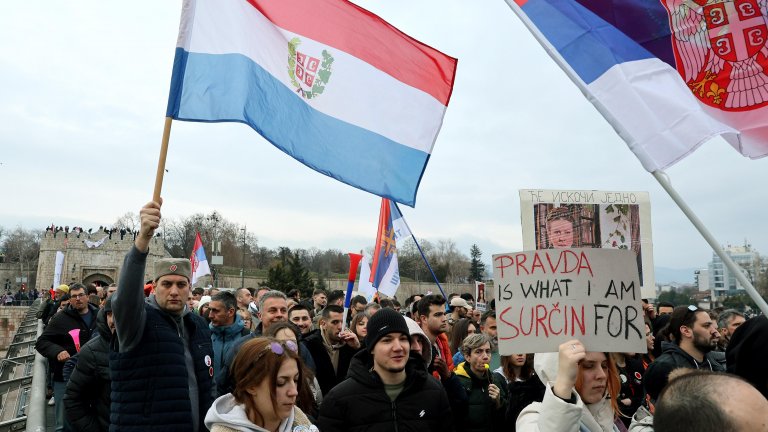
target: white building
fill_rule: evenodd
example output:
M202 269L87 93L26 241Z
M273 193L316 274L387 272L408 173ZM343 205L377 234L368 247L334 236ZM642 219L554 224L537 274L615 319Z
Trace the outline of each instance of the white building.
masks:
M713 253L713 258L708 267L708 271L709 289L713 291L714 298L743 294L745 289L738 282L734 274L730 272L721 259L717 255ZM723 249L741 269L747 279L754 284L758 274L760 266L760 257L758 252L745 242L745 246L729 246Z

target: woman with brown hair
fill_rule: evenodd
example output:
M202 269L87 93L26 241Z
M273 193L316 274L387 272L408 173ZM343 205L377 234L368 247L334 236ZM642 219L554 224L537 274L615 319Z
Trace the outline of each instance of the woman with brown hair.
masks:
M548 385L542 402L536 402L523 409L517 420L516 427L517 432L542 432L547 431L570 432L625 432L626 428L618 417L620 413L617 402L620 389L620 382L615 364L610 356L602 352L588 352L579 340L571 340L560 345L558 353L535 354L534 367L538 376Z
M349 330L356 334L361 344L361 349L365 347L364 342L366 338L367 334L367 324L369 317L366 313L362 312L354 315L351 321L349 326Z
M454 325L450 335L449 343L451 351L453 354L453 362L455 366L465 361L465 358L461 351L462 343L467 336L478 333L477 327L474 322L467 318L461 318Z
M512 431L515 431L514 425L520 412L527 406L534 402L542 402L546 388L534 371L533 364L534 354L514 354L501 357L501 366L493 372L499 375L506 379L508 402L504 416L504 423L508 425L512 425Z
M300 388L304 383L303 368L299 357L297 344L290 340L281 343L275 339L261 337L252 339L243 344L234 360L231 371L235 381L235 390L216 399L206 415L205 426L212 432L246 431L267 432L289 432L300 426L305 431L317 431L302 410L296 406Z

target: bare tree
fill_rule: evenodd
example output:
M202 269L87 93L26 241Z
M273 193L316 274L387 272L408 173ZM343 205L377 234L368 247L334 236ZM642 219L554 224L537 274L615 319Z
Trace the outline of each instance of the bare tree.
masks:
M138 232L140 227L140 218L138 214L133 212L127 212L113 223L113 227L116 229L130 229L131 232Z
M24 230L21 226L15 229L2 238L2 244L1 249L5 256L5 261L11 263L18 263L21 276L28 274L32 263L38 258L40 249L40 240L43 233L39 230Z

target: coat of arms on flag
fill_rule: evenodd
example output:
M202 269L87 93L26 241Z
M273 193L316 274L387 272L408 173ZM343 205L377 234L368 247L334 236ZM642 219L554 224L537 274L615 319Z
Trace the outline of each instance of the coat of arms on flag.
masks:
M673 43L678 71L700 101L712 107L732 111L752 110L768 104L768 77L765 72L768 62L768 26L765 15L768 8L768 0L670 0L664 3L670 15L670 24L674 34Z
M306 99L311 99L323 93L331 75L331 69L334 59L325 49L321 52L322 59L304 53L298 50L298 46L302 43L299 38L295 37L289 43L288 71L293 85L296 89L297 93Z

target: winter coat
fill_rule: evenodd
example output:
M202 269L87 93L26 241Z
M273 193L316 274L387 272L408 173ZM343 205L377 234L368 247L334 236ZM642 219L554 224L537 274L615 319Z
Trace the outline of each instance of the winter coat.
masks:
M552 388L555 381L558 368L558 353L536 353L534 360L534 368L537 374L547 386L542 402L536 402L523 409L517 420L516 427L516 432L615 432L620 431L615 424L616 416L607 397L594 404L585 404L574 389L571 396L575 403L564 400L554 394Z
M645 395L643 387L643 371L642 361L636 357L625 356L625 366L620 368L617 364L621 386L618 398L619 402L618 405L623 416L621 418L625 425L628 427L632 417L641 405ZM624 399L630 399L631 403L628 407L619 401Z
M107 322L105 312L101 309L97 316L97 324L98 334L84 345L77 356L78 359L68 382L64 399L65 413L70 424L74 430L85 432L107 431L109 427L111 381L109 375L109 350L111 335Z
M474 373L466 362L462 362L455 369L455 373L462 385L468 397L466 404L454 413L458 424L458 429L467 432L501 431L506 429L503 425L504 412L507 405L506 381L504 377L491 372L486 364L486 374L483 378ZM488 388L491 383L495 384L500 390L500 399L498 404L488 395Z
M522 380L508 381L503 372L503 368L500 367L493 372L504 378L507 383L507 395L508 401L504 417L504 421L513 432L515 431L514 427L517 419L521 411L533 402L542 402L546 388L536 374L532 374L528 379Z
M92 333L96 327L98 309L89 303L88 307L92 314L93 318L90 325L87 325L78 312L70 306L66 309L52 317L37 341L35 347L38 352L49 360L49 365L52 372L54 381L63 382L63 362L58 361L57 357L60 352L66 350L71 357L76 354L77 350L73 339L69 332L76 329L80 330L79 337L80 343L84 344L91 339Z
M230 392L216 399L211 407L208 411L205 417L205 425L212 432L233 432L237 431L246 432L267 432L267 430L259 426L252 423L248 418L245 411L244 405L238 404L233 395ZM283 420L278 427L278 432L318 432L317 427L312 424L307 417L298 407L294 406L293 410L290 416Z
M241 317L235 313L235 319L232 324L225 326L215 326L211 323L209 326L211 333L212 344L214 356L213 355L214 378L218 382L226 352L228 352L238 339L251 333L244 329L244 323Z
M725 369L714 357L712 352L705 354L703 365L700 365L695 359L676 344L669 342L662 342L662 355L657 357L655 361L649 365L644 375L644 386L647 393L655 400L667 383L669 374L675 369L680 368L700 369L707 370L724 372Z
M360 351L355 355L350 364L348 378L324 396L317 424L322 432L335 432L339 431L360 432L397 431L401 432L420 431L448 432L454 430L452 415L446 394L438 381L428 375L424 367L423 359L414 355L408 361L405 368L406 378L403 389L394 402L390 399L378 374L373 371L373 356L366 351Z
M642 405L635 413L630 424L628 431L631 432L654 432L653 425L653 415Z
M353 348L347 345L342 346L339 350L338 366L335 372L329 355L323 342L322 331L318 329L312 332L303 339L315 365L317 378L323 395L326 395L331 389L344 380L347 375L351 359L357 351Z

